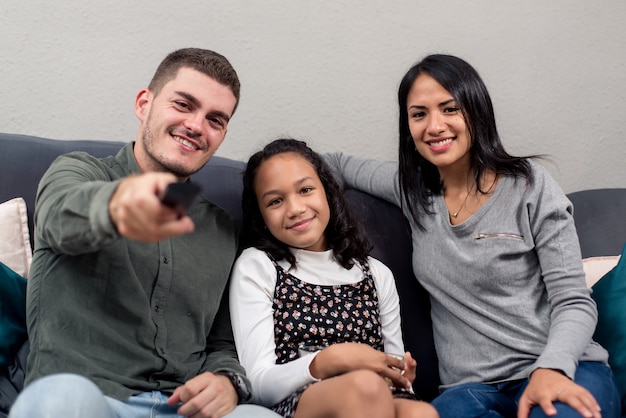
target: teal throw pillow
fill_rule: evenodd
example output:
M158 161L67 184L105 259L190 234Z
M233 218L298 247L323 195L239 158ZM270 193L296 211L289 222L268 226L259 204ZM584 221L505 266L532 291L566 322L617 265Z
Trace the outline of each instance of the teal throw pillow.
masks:
M596 301L598 308L598 322L594 336L594 340L601 344L609 353L609 363L621 389L622 411L626 411L626 246L624 246L620 259L617 265L592 286L592 298Z
M27 338L26 325L26 279L16 273L4 264L0 262L0 367L5 367L11 364L16 353L23 343Z

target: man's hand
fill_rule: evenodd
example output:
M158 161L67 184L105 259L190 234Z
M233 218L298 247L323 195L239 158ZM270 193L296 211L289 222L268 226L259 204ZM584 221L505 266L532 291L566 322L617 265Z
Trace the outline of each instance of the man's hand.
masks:
M195 377L176 389L172 395L168 400L169 405L183 404L178 408L178 414L186 417L199 418L220 418L229 413L236 407L238 400L238 396L229 378L225 376L206 372Z
M147 242L157 242L163 239L192 232L194 228L193 221L187 216L180 217L179 213L174 209L162 204L159 198L169 183L177 181L174 175L166 173L147 173L128 177L122 180L109 201L109 213L112 221L120 235L133 240Z
M550 369L540 369L534 371L530 376L529 383L519 401L518 418L528 418L531 408L535 405L539 405L547 416L554 416L558 413L556 409L553 405L553 402L558 401L567 404L579 412L583 417L590 418L601 418L600 407L591 393L584 388L575 383L559 371Z

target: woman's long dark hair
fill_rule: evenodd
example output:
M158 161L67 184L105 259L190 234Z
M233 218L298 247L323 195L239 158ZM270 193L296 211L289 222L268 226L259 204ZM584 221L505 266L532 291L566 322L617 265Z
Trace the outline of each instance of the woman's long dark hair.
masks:
M350 269L356 260L361 263L365 262L371 247L362 229L350 212L344 198L343 191L335 179L331 171L321 156L308 147L305 142L293 139L277 139L266 145L263 149L250 157L243 178L244 185L242 199L243 215L242 248L254 247L267 252L276 260L286 259L293 267L297 261L286 244L276 239L265 225L259 206L254 187L255 179L259 168L263 162L276 155L286 153L292 153L300 156L312 164L324 188L330 211L330 218L325 233L326 240L338 262L345 268Z
M497 130L492 102L486 87L476 70L464 60L454 56L437 54L428 56L410 68L401 81L398 92L399 116L399 173L400 187L404 200L403 204L407 204L412 217L418 227L423 228L419 220L420 209L427 214L431 213L432 196L442 193L442 184L437 167L420 155L417 151L409 129L407 105L407 98L416 79L422 74L428 74L453 96L462 113L470 135L471 144L470 151L470 167L478 191L484 194L479 181L486 170L494 171L498 175L508 174L525 178L528 182L532 182L531 169L527 159L534 156L516 157L507 153L502 144Z

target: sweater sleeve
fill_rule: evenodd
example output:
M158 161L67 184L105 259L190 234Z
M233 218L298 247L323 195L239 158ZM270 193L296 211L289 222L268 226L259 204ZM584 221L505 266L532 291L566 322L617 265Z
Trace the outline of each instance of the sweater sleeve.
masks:
M384 345L384 352L392 354L404 354L404 346L401 328L401 322L399 300L394 277L390 269L378 260L370 257L369 260L371 269L378 294L381 323Z
M553 178L541 167L535 165L533 192L538 194L532 199L528 199L528 210L537 253L551 309L550 325L547 344L535 364L535 368L550 368L562 370L568 377L573 378L578 362L591 340L597 321L597 309L585 282L578 239L574 222L572 205Z
M390 161L381 161L369 159L365 159L339 153L325 154L325 159L335 173L346 188L351 188L366 192L400 207L401 197L398 178L398 167L397 163Z
M245 368L252 385L252 401L268 407L281 401L301 386L317 381L310 373L309 366L315 356L310 355L282 364L276 364L273 317L273 299L277 272L270 260L264 253L254 248L247 248L235 262L232 274L230 292L230 305L232 326L236 346L240 361Z

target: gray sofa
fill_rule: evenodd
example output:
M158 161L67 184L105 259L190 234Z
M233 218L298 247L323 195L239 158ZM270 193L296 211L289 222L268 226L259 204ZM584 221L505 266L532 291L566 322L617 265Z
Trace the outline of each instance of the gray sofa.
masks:
M347 190L348 202L365 226L374 247L373 255L388 265L395 275L400 296L404 335L407 348L417 360L418 366L414 389L423 399L430 400L436 395L439 381L436 355L433 346L428 296L418 284L411 270L411 241L407 223L398 208L374 197L354 190ZM117 142L83 140L75 141L62 141L30 136L0 133L0 203L15 197L23 197L26 201L31 232L36 189L39 179L56 156L70 151L81 150L99 156L115 154L124 143ZM568 195L575 207L574 215L579 234L583 257L610 255L619 255L626 240L626 226L624 218L626 211L626 188L579 191ZM245 163L215 156L205 168L193 176L194 181L200 184L206 197L230 212L240 226L243 213L240 206L240 196L242 188L241 175ZM28 348L27 341L16 357L15 364L5 370L0 370L0 411L5 411L21 388L25 358Z

